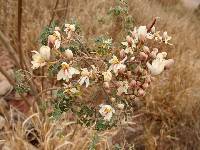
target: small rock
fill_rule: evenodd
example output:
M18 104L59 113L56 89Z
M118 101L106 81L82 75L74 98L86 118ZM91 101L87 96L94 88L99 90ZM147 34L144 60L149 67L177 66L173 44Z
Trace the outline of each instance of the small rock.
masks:
M0 81L0 96L7 94L6 93L12 89L12 87L10 83L6 80L2 80L4 81Z

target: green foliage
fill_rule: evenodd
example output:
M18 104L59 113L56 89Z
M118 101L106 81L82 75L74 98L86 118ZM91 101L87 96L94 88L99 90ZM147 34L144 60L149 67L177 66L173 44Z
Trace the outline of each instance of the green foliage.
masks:
M95 113L94 109L92 106L91 108L85 105L83 105L80 107L80 111L77 112L77 114L79 118L78 117L78 122L79 124L87 126L87 127L92 125L95 121L94 117Z
M129 16L125 17L125 21L124 26L127 31L128 29L128 31L133 29L134 27L134 21L132 16L128 15Z
M19 69L21 70L16 70L14 71L14 75L16 83L14 88L16 92L22 94L22 93L26 93L30 91L30 87L28 85L27 81L26 76L23 70Z
M48 36L52 34L53 34L54 31L56 26L58 26L58 23L55 21L53 21L50 26L46 26L43 30L40 35L39 42L40 40L41 45L47 45L48 40Z
M49 115L55 119L57 119L61 116L63 112L67 112L70 108L71 110L73 100L71 100L73 99L65 94L63 89L59 89L61 90L58 90L57 95L55 101L53 105L54 105L53 112Z
M108 13L109 14L115 16L119 16L123 14L127 14L128 12L127 8L124 8L120 6L115 6L117 7L111 8L110 9Z
M109 38L103 36L99 36L101 37L97 37L95 40L95 45L96 43L95 48L98 54L102 55L106 55L109 54L112 47L112 40L113 39Z
M102 119L98 119L96 123L95 129L98 131L103 131L109 129L110 129L115 126L116 126L116 121L112 119L111 121L106 121Z
M50 66L48 69L49 76L53 76L57 75L57 74L60 69L61 62L58 62L60 63L56 63L51 65Z
M119 144L115 144L114 146L114 150L122 150L122 148Z

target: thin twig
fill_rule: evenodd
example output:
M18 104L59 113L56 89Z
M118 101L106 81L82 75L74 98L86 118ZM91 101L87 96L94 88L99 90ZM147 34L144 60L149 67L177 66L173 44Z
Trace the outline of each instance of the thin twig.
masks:
M155 25L157 18L155 17L152 22L147 28L147 32L149 33L154 25Z
M20 64L23 69L24 69L23 64L23 55L21 43L21 32L22 18L22 0L18 0L18 48L19 52Z
M49 27L54 19L56 12L54 11L50 21L49 23ZM54 9L55 11L58 5L59 1L59 0L57 0L55 5Z

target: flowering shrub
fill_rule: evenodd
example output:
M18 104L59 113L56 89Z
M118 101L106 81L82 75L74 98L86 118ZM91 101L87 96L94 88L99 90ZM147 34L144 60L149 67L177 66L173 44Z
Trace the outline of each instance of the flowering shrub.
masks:
M129 32L124 41L121 42L119 47L114 47L112 39L105 37L96 38L94 50L92 49L85 44L81 35L77 32L78 28L77 24L66 24L60 27L54 24L44 30L44 31L41 35L41 43L42 45L39 51L31 51L34 53L32 57L32 69L37 70L49 71L51 73L45 75L53 80L56 80L53 85L57 92L56 97L52 95L54 99L50 106L50 116L54 118L59 116L64 112L71 111L77 118L79 124L93 127L97 130L105 130L117 125L126 116L126 112L131 109L131 104L134 99L144 97L155 76L161 74L164 70L169 68L174 63L173 59L166 59L167 53L157 49L148 47L148 41L172 45L168 42L172 39L165 31L160 35L160 31L156 31L154 24L155 24L156 18L150 26L143 26L135 27L134 30ZM98 89L102 92L101 95L105 95L104 98L98 101L98 96L94 96L93 101L88 101L88 97L83 95L85 91L89 92L88 96L93 95L94 88Z

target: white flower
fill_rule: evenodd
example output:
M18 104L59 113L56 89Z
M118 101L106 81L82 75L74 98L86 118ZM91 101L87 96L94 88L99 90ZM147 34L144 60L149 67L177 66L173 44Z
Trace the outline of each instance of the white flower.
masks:
M61 41L57 39L55 41L54 47L55 49L59 49L61 44Z
M169 62L169 60L167 60L163 59L167 56L167 53L165 52L161 52L163 53L158 53L156 57L152 62L152 63L151 65L148 61L147 64L147 66L150 71L152 75L158 75L163 72L163 71L165 67Z
M169 37L166 31L163 33L162 39L164 43L165 41L165 44L173 45L167 42L173 38L170 36Z
M113 113L115 113L115 111L110 105L106 105L102 104L99 106L101 107L99 111L99 112L104 118L104 120L109 121L111 120Z
M83 68L81 74L81 76L78 82L79 82L80 85L83 85L85 82L86 86L86 89L89 85L89 79L90 73L87 68Z
M134 34L135 40L136 41L140 40L143 41L147 39L153 39L154 35L150 33L147 32L147 27L145 26L141 26L137 28L135 26L133 33L132 31L133 36Z
M56 38L56 39L54 43L54 48L56 49L60 48L61 42L61 35L59 31L54 31L54 34L53 34Z
M118 59L114 54L112 58L109 62L111 65L109 68L110 72L112 69L113 71L117 76L120 69L121 70L125 70L126 66L127 65L124 65L125 60L126 62L127 57L126 57L121 61L118 60Z
M141 40L145 39L147 34L147 30L146 26L140 26L137 30L137 34L139 39Z
M66 82L70 81L68 80L71 79L74 74L80 74L80 72L76 69L72 67L68 64L65 62L64 61L61 65L62 67L60 71L58 72L57 76L57 80L61 80L62 79L66 81Z
M66 49L64 53L67 58L67 59L71 60L73 57L73 52L69 49L67 49L67 51Z
M102 73L102 74L104 77L104 81L106 82L110 82L112 78L112 72L111 74L110 70L106 70L108 71Z
M119 96L124 93L127 94L128 94L128 87L129 89L128 81L119 81L119 85L120 85L118 89L117 90L117 95L119 95Z
M40 52L34 51L31 52L35 53L32 57L33 61L31 61L32 65L32 69L36 69L40 67L42 67L46 65L46 61L50 59L50 48L47 46L42 46L39 51Z
M56 27L55 30L52 35L49 35L48 38L48 46L52 47L50 48L54 47L56 49L60 48L61 42L61 35L59 31L59 29L58 31Z
M75 24L65 24L65 30L64 31L68 32L69 31L73 31L74 33L75 29Z
M110 45L112 44L112 39L106 39L108 40L104 40L103 43Z
M67 39L70 39L72 35L72 32L76 31L75 30L75 25L73 24L65 24L65 28L64 31L65 31L67 35Z
M60 31L60 27L55 27L55 31Z

